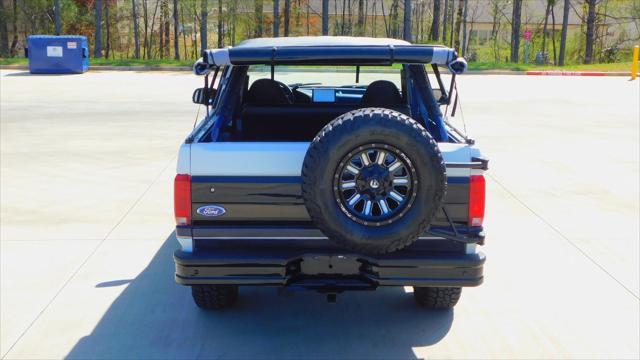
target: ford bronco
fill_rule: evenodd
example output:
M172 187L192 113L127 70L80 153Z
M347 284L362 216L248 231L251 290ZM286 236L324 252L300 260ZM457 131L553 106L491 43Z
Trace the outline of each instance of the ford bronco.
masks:
M330 302L344 290L373 290L380 286L411 286L417 304L432 309L449 309L457 303L463 287L482 284L484 256L476 247L484 243L483 223L485 196L484 172L488 162L469 138L450 123L447 108L454 114L458 99L455 77L466 70L466 62L452 49L443 46L419 45L392 39L338 37L256 38L229 48L207 50L194 66L194 73L204 76L205 86L194 91L193 102L207 106L207 115L180 146L174 196L177 239L181 247L174 252L176 282L190 286L195 303L204 310L231 307L238 298L238 286L272 286L310 289L326 294ZM439 69L450 71L449 85L445 85Z

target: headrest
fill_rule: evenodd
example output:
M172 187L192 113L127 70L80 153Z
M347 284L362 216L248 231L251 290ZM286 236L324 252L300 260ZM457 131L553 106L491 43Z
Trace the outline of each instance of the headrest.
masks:
M402 103L402 98L398 89L391 81L383 80L378 80L369 84L362 98L361 103L368 105L373 105L377 106L388 105L396 106Z

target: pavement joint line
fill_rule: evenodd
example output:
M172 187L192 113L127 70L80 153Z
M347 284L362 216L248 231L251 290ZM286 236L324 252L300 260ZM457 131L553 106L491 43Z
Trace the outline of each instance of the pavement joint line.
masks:
M100 241L103 239L101 238L86 238L82 239L4 239L0 240L0 243L7 242L46 242L67 241Z
M601 270L631 295L639 301L640 297L637 295L623 283L619 280L604 267L589 255L586 251L581 248L566 236L558 229L547 220L530 207L522 200L511 191L491 174L486 174L512 197L529 211L533 214L553 231L578 251L593 264Z
M2 355L2 359L5 359L10 353L15 346L38 320L42 315L57 298L70 282L79 272L84 265L88 262L110 235L126 218L148 192L151 188L158 180L169 166L175 159L177 155L173 155L167 163L138 198L134 202L118 221L104 237L100 241L86 258L70 276L58 290L51 299L40 311L8 349L4 355Z

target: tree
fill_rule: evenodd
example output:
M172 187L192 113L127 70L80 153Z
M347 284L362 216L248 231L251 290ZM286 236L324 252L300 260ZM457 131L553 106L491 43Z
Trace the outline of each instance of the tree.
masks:
M391 27L390 32L392 37L394 38L398 38L399 36L399 0L393 0L391 6L389 17L390 17L390 25Z
M207 26L208 8L207 0L201 0L201 31L200 29L201 35L201 53L202 53L206 50L208 45L207 42L207 36L208 30Z
M143 58L147 58L147 50L149 41L148 34L148 5L147 0L142 0L143 15L144 33L144 41L143 54ZM135 0L131 0L134 1L135 3Z
M466 41L465 40L464 51L464 55L466 56L469 54L470 50L471 38L470 34L472 34L474 29L474 24L476 23L480 5L477 1L474 5L470 12L470 15L469 30L467 34L469 34ZM468 0L467 2L467 6L469 4Z
M13 13L12 20L13 37L10 48L10 56L14 57L15 55L16 57L16 52L18 40L18 36L17 15L17 0L13 0L13 5L12 9Z
M556 0L548 0L551 4L552 29L552 38L553 58L553 64L556 65L557 63L556 44L555 27L556 29L555 11L554 9L556 4Z
M263 0L254 0L254 24L255 22L254 35L256 37L262 37L263 33Z
M595 39L596 13L596 0L586 0L588 8L587 22L586 39L585 53L584 64L591 64L593 60L593 56Z
M156 1L153 15L151 20L150 29L150 35L148 45L147 54L146 52L147 58L147 59L151 59L152 57L152 52L154 33L153 28L154 30L155 21L158 10L159 9L160 1ZM161 42L160 42L160 46L163 43ZM162 46L159 48L162 49Z
M364 22L365 18L364 13L364 0L358 0L358 11L356 27L357 27L356 31L358 36L362 36L364 33ZM325 1L327 0L322 0Z
M95 0L95 24L94 22L95 29L95 38L94 57L98 58L102 58L102 41L101 36L102 36L101 32L102 12L102 0Z
M8 17L5 10L3 1L0 0L0 57L9 57L9 47L8 30L7 21Z
M305 8L306 8L306 35L309 36L310 34L310 7L309 0L307 0Z
M511 52L510 61L516 63L519 61L520 32L521 20L522 0L514 0L513 6L511 28Z
M460 54L461 52L460 35L461 25L465 0L459 0L457 12L455 22L455 27L454 31L452 35L454 39L454 47Z
M449 0L444 0L444 8L442 26L442 43L446 43L447 35L447 25L449 4Z
M230 29L229 34L230 42L231 46L235 46L236 35L237 13L237 1L231 1L229 4L228 13L228 17L230 20Z
M180 19L182 26L182 33L183 43L184 55L185 59L189 57L188 53L189 54L187 46L187 37L186 33L185 26L184 26L186 23L184 15L184 2L180 2ZM196 56L192 56L192 58L194 57ZM196 47L197 49L197 44Z
M546 59L546 53L547 55L546 46L547 30L548 24L548 20L552 3L555 0L547 0L546 3L545 15L543 29L542 49L541 50L543 54L543 59Z
M110 2L111 1L107 0L105 2L105 19L106 39L106 43L105 56L108 60L111 50L111 42L110 29L111 25L110 20Z
M162 17L164 20L163 24L164 34L164 53L166 58L170 58L170 22L169 5L168 0L163 0L162 7Z
M222 0L218 0L218 10L217 43L217 47L221 49L224 45L224 24L223 9Z
M178 4L178 0L173 0L173 9L174 31L174 59L176 60L180 60L179 47L179 17Z
M325 36L329 35L329 0L322 0L322 35Z
M450 9L450 17L449 21L450 25L450 30L449 47L453 49L454 43L454 35L455 27L454 29L455 20L454 22L455 6L455 0L450 0L451 2L449 7Z
M430 32L430 39L434 41L439 41L439 30L440 10L441 0L433 0L433 17L432 24Z
M373 0L372 7L372 11L374 15L372 19L371 34L372 37L376 37L376 31L377 23L376 19L377 19L376 5L376 0Z
M465 56L467 52L468 42L467 30L468 8L468 1L464 1L463 23L463 36L462 45L461 56Z
M274 0L273 3L273 37L279 37L280 17L279 11L280 7L280 3L279 0Z
M563 66L565 62L566 42L567 38L568 24L569 12L570 4L570 0L564 0L563 17L562 23L561 38L558 62L560 66Z
M134 57L137 59L141 58L140 57L139 32L139 27L136 9L136 1L132 0L132 15L133 25L134 31L133 29L134 43Z
M290 19L291 5L291 0L285 0L284 9L284 36L287 37L289 36Z
M340 35L345 35L345 18L346 4L346 0L342 0L342 7L341 24L341 28ZM335 0L337 4L337 2L339 0Z
M61 35L61 9L60 0L55 0L54 3L54 9L55 29L55 34L57 35Z
M412 28L412 20L411 16L412 10L411 11L412 5L411 0L404 0L404 23L403 36L404 40L408 41L412 41L412 36L411 32Z

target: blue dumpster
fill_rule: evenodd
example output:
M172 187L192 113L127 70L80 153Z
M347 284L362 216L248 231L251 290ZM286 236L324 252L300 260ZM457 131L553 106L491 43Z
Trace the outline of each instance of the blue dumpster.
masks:
M25 55L29 60L29 69L31 73L50 74L82 73L88 70L88 44L86 36L68 35L61 36L43 35L30 35L27 40L27 49L25 49Z

